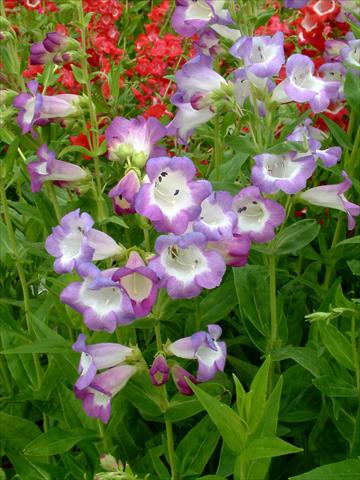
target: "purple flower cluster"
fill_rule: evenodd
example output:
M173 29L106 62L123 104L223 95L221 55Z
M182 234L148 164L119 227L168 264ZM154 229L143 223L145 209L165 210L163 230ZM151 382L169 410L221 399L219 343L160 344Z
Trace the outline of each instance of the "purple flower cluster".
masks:
M68 62L71 58L70 54L65 52L67 51L70 42L74 42L69 37L59 32L48 32L44 40L43 41L32 44L30 48L30 65L42 65L51 62L58 64Z

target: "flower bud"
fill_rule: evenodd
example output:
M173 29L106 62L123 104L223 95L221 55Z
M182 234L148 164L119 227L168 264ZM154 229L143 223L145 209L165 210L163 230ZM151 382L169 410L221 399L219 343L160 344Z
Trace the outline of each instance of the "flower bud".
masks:
M164 385L168 381L169 375L170 370L165 358L161 353L155 359L149 371L150 377L153 385L158 386Z
M174 365L172 368L172 373L173 379L179 392L184 395L189 396L193 395L193 392L190 387L187 383L186 378L188 378L192 383L196 384L197 382L194 376L187 371L183 368L178 365Z
M123 466L120 461L119 464L117 461L112 455L108 454L104 454L100 456L100 464L103 469L108 472L114 472L118 470L123 468Z

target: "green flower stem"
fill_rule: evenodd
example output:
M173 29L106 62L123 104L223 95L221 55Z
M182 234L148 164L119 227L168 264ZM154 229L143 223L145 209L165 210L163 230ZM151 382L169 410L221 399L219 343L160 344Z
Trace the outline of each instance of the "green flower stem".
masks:
M167 443L168 452L168 456L171 472L171 480L178 480L176 465L176 461L174 443L173 431L172 426L172 422L164 418L165 422ZM157 349L158 351L162 351L163 347L161 335L161 326L159 320L155 326L155 333ZM161 388L163 389L164 400L164 404L168 405L168 401L166 387L164 384Z
M351 321L351 340L353 355L353 360L355 371L356 379L356 383L358 394L359 400L360 398L360 365L359 348L360 346L358 342L357 335L358 334L357 329L355 315L353 314Z
M100 453L109 453L110 448L105 430L103 423L98 419L97 421L99 433L102 440L102 444L103 452Z
M48 195L54 209L57 221L60 223L61 217L61 213L59 204L55 189L55 188L52 182L48 182L46 186Z
M352 174L356 173L359 168L358 157L359 159L360 135L360 128L358 128L357 131L351 154L349 158L347 169L350 174Z
M270 303L271 325L271 334L269 347L270 351L273 350L277 343L278 331L277 310L276 287L276 255L272 253L269 257L269 285Z
M12 396L12 389L11 380L9 377L8 372L4 359L3 355L0 355L0 366L1 376L3 380L3 384L8 395L11 396Z
M86 55L86 34L87 26L85 23L82 1L80 1L78 5L78 10L81 33L81 44L82 50L81 59L81 66L89 104L90 119L92 136L89 134L89 142L90 148L93 152L97 152L99 147L99 130L95 105L92 100L92 92L88 68L88 64ZM99 221L102 222L105 218L105 213L102 195L102 188L100 167L98 155L93 157L94 162L96 186L98 199L97 204Z
M216 181L220 181L220 166L222 158L222 143L220 131L220 116L216 114L214 122L214 148L213 153L215 173L215 177Z
M329 288L334 268L334 264L332 260L330 260L330 262L326 267L324 278L323 288L326 290ZM334 249L336 246L338 242L341 235L342 229L342 224L343 218L341 215L338 219L331 246L330 251Z
M29 291L23 267L21 258L18 251L16 239L11 219L8 202L5 189L4 179L0 178L0 196L3 207L4 216L10 245L15 258L15 263L23 294L23 304L27 330L31 336L33 332L30 316L30 302ZM37 354L33 353L32 356L34 363L37 382L40 389L42 374L39 359Z

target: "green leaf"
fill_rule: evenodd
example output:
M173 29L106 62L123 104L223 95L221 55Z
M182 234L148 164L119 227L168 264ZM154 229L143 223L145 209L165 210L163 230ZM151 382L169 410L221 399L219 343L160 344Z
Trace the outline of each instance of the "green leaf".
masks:
M343 240L338 243L337 243L336 247L343 246L343 245L360 244L360 235L356 236L355 236L348 239Z
M265 437L256 439L250 443L241 455L242 460L252 461L266 458L270 458L289 454L298 453L304 450L303 449L292 445L285 441L277 437Z
M342 147L349 150L352 150L352 144L351 140L345 131L340 127L333 121L331 120L326 116L322 114L320 114L320 116L325 122L334 138L339 144Z
M73 64L71 66L75 79L78 83L85 84L86 82L83 72L80 68Z
M20 346L5 350L0 352L0 354L14 354L37 353L72 353L70 342L65 341L53 340L38 340L40 341L35 341L30 344Z
M351 108L356 110L360 113L360 86L359 77L348 68L344 84L344 91L345 97L347 101Z
M198 399L208 413L211 419L219 431L224 441L231 450L239 455L243 447L243 442L246 436L246 429L240 417L228 406L222 403L218 400L212 397L195 385L191 384L191 387Z
M324 394L328 396L335 397L357 397L357 390L355 386L336 376L324 375L313 380L313 384Z
M235 293L235 288L233 278L230 274L219 287L213 290L208 292L205 298L201 300L200 305L201 325L206 325L210 323L214 323L224 318L234 309L237 304L237 299Z
M97 155L93 152L82 146L75 145L71 145L67 147L66 147L63 149L61 151L58 155L59 158L63 157L65 154L74 152L78 152L90 157L96 156Z
M274 252L279 255L293 254L299 251L317 237L320 230L320 224L314 220L310 219L306 219L297 222L284 229L275 239Z
M258 371L253 380L251 384L250 389L248 396L250 404L248 407L249 413L246 419L250 429L250 432L253 432L263 416L266 404L267 390L268 390L269 372L271 362L271 358L272 357L268 356Z
M0 412L1 435L3 439L10 448L22 449L30 442L40 435L41 435L41 431L39 427L34 423L30 421L20 417L9 415L4 412Z
M316 351L310 347L294 347L288 346L276 351L271 353L271 357L276 361L284 360L291 358L304 368L312 373L316 377L321 376L321 364L320 359Z
M330 324L327 324L320 320L317 324L320 332L321 338L327 349L334 358L343 366L351 370L354 370L353 357L352 347L350 342L347 339L337 328Z
M180 466L181 470L185 475L187 471L192 473L201 474L213 453L219 440L219 433L209 417L206 416L186 434L179 444L176 450L176 454L180 461Z
M340 462L324 465L308 472L289 478L289 480L360 480L360 459L348 459Z
M45 433L39 436L25 446L24 452L26 455L33 456L46 456L60 454L66 452L83 439L96 436L94 432L82 429L74 429L69 431L65 431L57 427L55 427L50 429Z
M253 326L266 338L270 335L270 312L267 275L267 269L261 266L255 265L246 265L245 267L239 268L233 268L235 286L241 315L250 321Z
M347 263L353 275L360 276L360 260L359 260L351 259L353 260L347 261Z

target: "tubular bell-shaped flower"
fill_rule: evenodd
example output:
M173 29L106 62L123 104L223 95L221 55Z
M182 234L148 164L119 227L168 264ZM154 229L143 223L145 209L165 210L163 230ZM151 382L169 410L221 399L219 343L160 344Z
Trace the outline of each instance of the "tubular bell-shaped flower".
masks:
M151 367L149 370L151 381L155 386L159 386L163 385L168 382L170 370L165 358L162 354L158 354L155 358Z
M48 32L45 38L42 42L38 42L31 45L30 50L30 65L42 65L50 62L61 63L70 60L70 55L64 52L70 47L70 43L74 43L74 40L73 40L59 32Z
M214 251L205 250L207 242L205 235L197 233L188 233L181 236L169 235L159 237L156 242L155 249L157 256L149 261L149 267L155 271L160 280L159 286L167 289L169 296L173 298L191 298L200 294L203 288L211 289L216 287L220 284L226 268L225 263L220 254Z
M247 235L234 235L231 239L216 241L212 241L207 244L208 249L217 251L223 258L227 266L238 267L244 266L247 262L250 249L251 245L251 241Z
M86 345L85 341L86 337L84 334L80 334L72 347L74 351L81 353L81 356L78 369L79 377L75 385L79 389L83 389L89 386L93 380L98 370L110 368L125 362L126 358L133 354L134 350L131 348L115 343L100 343L92 345Z
M156 300L158 288L158 280L154 271L147 267L141 257L137 252L133 251L130 255L125 267L116 270L112 276L112 280L118 282L130 298L134 312L137 317L143 317L149 314Z
M192 226L194 232L200 232L204 234L209 241L213 241L232 238L233 233L233 229L236 223L237 218L236 214L232 211L232 197L228 192L222 191L214 192L201 203L201 211L198 219L194 221Z
M186 337L176 341L167 346L167 351L176 356L181 358L198 360L198 369L196 377L197 381L202 382L209 381L215 376L218 371L223 371L226 360L226 342L218 341L222 332L221 326L211 324L207 326L208 332L201 331L194 334L190 337Z
M62 94L50 96L38 94L38 82L34 80L27 83L27 86L32 94L21 93L14 98L13 102L13 106L20 110L17 118L18 126L22 129L22 133L27 133L31 131L34 136L33 125L43 125L57 119L64 118L77 113L80 99L79 95L67 94Z
M95 376L89 386L83 389L80 389L75 386L74 391L77 398L82 400L84 410L88 416L101 419L103 423L107 423L110 417L111 409L111 399L124 387L131 377L137 373L138 367L131 365L118 365L103 372Z
M136 318L130 300L128 296L121 286L111 279L116 269L101 271L91 263L82 263L77 268L83 279L83 282L75 282L68 285L62 292L60 296L61 301L65 303L83 315L84 321L88 328L95 330L104 330L112 333L118 325L126 325L130 323Z
M259 188L254 186L250 186L243 189L233 198L233 209L237 214L237 224L234 231L235 234L248 236L252 240L261 243L269 241L275 237L274 229L280 225L285 219L285 210L280 204L272 200L268 199L262 197Z
M359 75L360 67L360 39L355 39L348 42L348 46L344 47L341 51L341 57L343 58L344 62L344 63L350 67L355 67L354 71L358 73Z
M166 149L156 146L156 143L166 135L166 129L154 116L147 119L140 116L129 120L122 117L116 117L107 129L105 135L108 149L109 159L112 160L124 161L128 160L131 164L140 168L143 167L149 157L157 157L166 154Z
M171 20L172 26L177 33L186 37L190 37L208 25L216 22L219 23L227 23L231 22L231 18L227 10L223 9L225 1L223 0L176 0L176 7Z
M267 36L240 37L230 49L230 53L237 58L240 58L244 60L246 70L256 76L261 78L270 77L278 73L282 65L285 61L284 52L284 37L282 32L277 32L273 37Z
M87 174L82 168L76 165L56 159L56 154L48 149L47 145L43 144L37 151L38 161L27 164L27 169L29 173L31 182L31 191L36 192L40 191L44 182L47 181L60 182L61 185L71 183L78 182L86 178Z
M255 186L259 187L262 192L271 193L281 190L289 194L293 194L299 191L305 187L307 180L312 174L316 167L316 163L314 157L310 155L298 157L298 152L294 151L278 155L266 153L261 154L254 157L256 164L252 169L251 176L252 182Z
M179 365L175 364L172 368L171 371L173 378L175 384L179 392L184 395L189 396L193 395L193 392L185 379L189 379L192 383L196 384L197 382L196 378L190 373Z
M45 247L48 253L56 258L54 265L54 270L58 273L66 273L71 272L79 263L89 262L93 259L100 260L113 256L120 255L123 251L123 247L119 246L110 236L98 230L92 228L94 221L90 215L84 212L80 215L80 208L65 215L61 220L60 225L52 229L52 233L46 240Z
M184 232L188 226L189 222L197 218L201 210L200 204L211 192L211 184L204 180L194 181L193 179L196 173L195 167L191 160L186 157L158 157L160 158L151 159L147 162L146 169L150 182L142 185L136 197L135 204L135 208L137 212L151 220L156 230L164 232L171 232L176 234L180 234Z
M348 218L348 229L351 230L355 227L355 220L353 218L360 215L360 206L349 201L345 198L344 193L351 188L352 183L346 172L344 170L342 174L344 181L338 184L324 185L312 188L304 192L299 194L299 198L313 205L340 210L346 213Z
M118 183L116 186L111 189L108 195L112 200L113 206L115 213L119 215L135 213L135 199L138 192L140 188L140 182L139 178L137 174L134 170L130 170Z
M318 113L325 110L329 104L331 99L337 97L340 86L340 82L334 81L327 81L322 78L313 76L314 68L314 64L310 58L305 55L298 54L294 54L287 60L286 68L287 78L280 83L274 90L272 96L272 100L280 103L292 100L301 103L309 102L313 112Z

